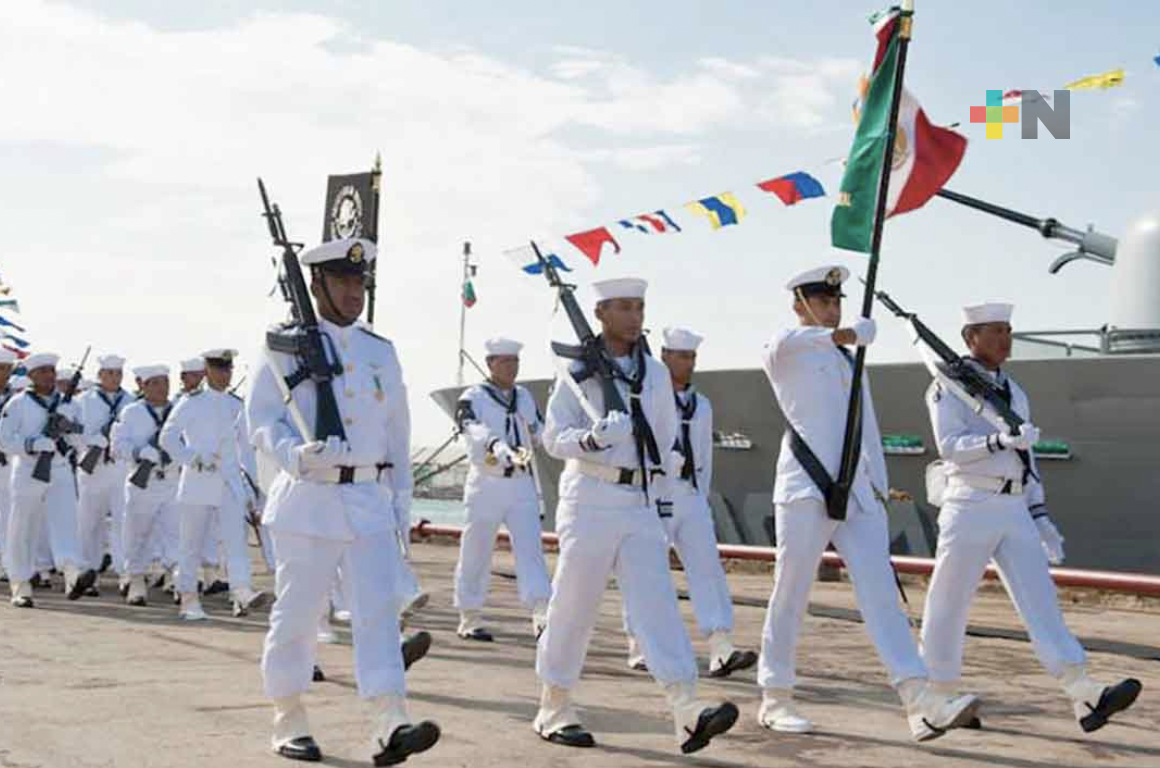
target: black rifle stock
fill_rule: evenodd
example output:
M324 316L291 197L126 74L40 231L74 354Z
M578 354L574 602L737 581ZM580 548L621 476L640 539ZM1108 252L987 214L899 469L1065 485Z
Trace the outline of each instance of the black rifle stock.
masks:
M558 299L565 311L579 342L576 346L552 342L553 353L565 358L582 360L586 366L600 381L603 397L605 415L616 410L628 415L629 411L614 382L613 363L609 358L600 339L594 333L574 295L574 286L564 282L555 268L541 253L534 240L531 246L548 282L558 293Z
M104 450L103 448L96 446L90 446L81 460L78 465L80 469L91 476L94 472Z
M40 452L32 472L32 477L41 482L50 483L52 463L57 449L63 453L62 437L69 432L64 427L65 419L58 412L60 405L70 403L83 375L83 367L87 361L91 348L89 347L71 378L68 390L49 407L45 429L43 435L57 442L57 448L52 451Z
M298 329L298 333L285 333L271 332L267 334L267 345L272 351L292 354L299 362L299 368L286 377L287 386L290 390L308 378L316 385L316 411L314 435L305 435L304 439L325 440L333 435L345 440L345 433L332 384L334 377L342 373L342 366L337 360L337 354L332 355L336 362L330 363L327 354L327 339L321 332L310 294L298 260L297 251L302 245L289 241L278 204L271 204L262 180L258 178L258 184L270 235L275 245L282 249L279 283L284 298L291 306L292 326Z
M145 459L139 459L137 466L133 473L129 479L133 485L141 489L146 489L151 475L157 465L153 462ZM160 430L152 437L148 444L159 451L161 458L161 466L163 467L169 464L171 460L168 454L160 448L159 442Z

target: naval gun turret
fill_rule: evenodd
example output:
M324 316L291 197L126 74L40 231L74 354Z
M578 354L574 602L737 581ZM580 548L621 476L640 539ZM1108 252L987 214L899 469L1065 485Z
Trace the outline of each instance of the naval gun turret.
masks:
M1076 249L1055 259L1049 267L1049 273L1054 274L1073 261L1088 260L1113 268L1111 287L1111 315L1108 325L1098 331L1100 338L1099 353L1109 354L1160 353L1160 214L1152 211L1131 222L1121 240L1099 232L1090 226L1084 231L1069 227L1052 218L1039 218L943 188L937 193L940 197L1036 230L1045 238L1064 241L1075 245ZM1027 333L1027 337L1065 335L1073 332Z

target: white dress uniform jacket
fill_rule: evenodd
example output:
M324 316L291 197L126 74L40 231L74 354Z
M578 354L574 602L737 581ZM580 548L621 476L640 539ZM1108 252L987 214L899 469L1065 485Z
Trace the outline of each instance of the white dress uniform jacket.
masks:
M310 481L310 476L300 476L293 449L306 441L293 424L269 363L261 367L246 405L251 441L255 447L271 456L283 471L270 488L262 522L269 528L346 542L365 533L407 531L414 487L410 464L410 415L402 372L393 344L359 325L341 327L322 319L320 327L332 339L344 371L332 382L350 449L349 466L368 467L391 464L380 473L377 491L382 502L362 498L358 504L335 503L338 495L369 493L361 484L341 486ZM301 384L292 391L294 402L310 424L316 412L314 387ZM288 355L268 351L285 375L296 369L297 363Z
M796 327L779 332L765 347L763 366L785 418L814 453L832 478L837 477L843 447L846 413L852 381L852 358L832 340L833 329L821 327ZM874 509L877 503L875 491L885 496L889 487L880 433L868 379L864 377L862 385L863 416L862 421L862 450L851 495L864 510ZM783 438L777 465L773 501L782 504L808 498L822 500L822 494L790 449L788 429Z
M1045 495L1033 451L1027 453L1032 472L1025 474L1025 467L1017 452L1000 445L993 424L935 381L928 388L926 398L940 456L947 464L947 500L969 501L987 499L995 494L967 483L977 477L1024 482L1024 497L1029 507L1045 504ZM1023 389L1003 371L991 372L973 361L967 361L987 378L1010 393L1012 410L1026 421L1030 419L1029 399Z

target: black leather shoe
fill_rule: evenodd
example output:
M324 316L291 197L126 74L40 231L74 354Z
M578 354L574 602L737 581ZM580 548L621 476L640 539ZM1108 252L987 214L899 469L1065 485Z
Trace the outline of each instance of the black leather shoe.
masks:
M32 598L24 596L13 599L12 605L17 608L34 608L34 603Z
M708 745L711 739L728 731L735 723L739 715L738 708L730 702L726 702L719 706L707 708L699 715L696 726L691 732L686 728L689 737L681 746L682 753L689 754L698 751Z
M981 719L977 716L970 719L964 727L964 728L972 730L982 730L982 723Z
M229 583L221 580L214 580L209 586L204 588L203 595L208 596L220 593L229 592L230 588Z
M492 634L486 630L481 628L476 628L468 632L459 633L459 638L481 642L492 642L494 639Z
M1104 689L1096 706L1091 708L1091 712L1080 720L1081 729L1086 733L1094 732L1106 725L1111 716L1128 708L1133 704L1142 690L1142 684L1138 679L1128 678L1113 686L1109 686Z
M35 573L29 580L30 586L34 589L51 589L52 585L51 578L46 578L42 579L40 573Z
M413 664L427 655L432 643L432 637L430 633L425 631L419 631L407 638L402 644L402 654L405 670L409 669Z
M326 678L324 673L318 665L314 665L312 675L312 682L325 682Z
M93 586L88 588L84 593L84 597L100 597L100 592L97 586Z
M91 588L96 581L97 575L95 570L89 569L79 575L67 595L67 600L74 601L80 599L89 588Z
M122 598L127 598L129 590L129 585L127 582L119 585L118 589L119 593Z
M430 721L423 721L416 724L399 726L391 735L389 743L384 745L380 738L379 743L382 750L373 756L374 766L390 766L403 762L411 755L426 751L437 743L441 734L439 726Z
M277 750L278 754L289 759L310 762L319 762L324 757L318 745L311 736L303 736L289 741L279 746Z
M595 747L596 743L592 734L579 725L570 725L546 735L541 734L541 738L551 743L576 748L590 748Z
M758 662L758 655L752 650L741 651L736 649L721 667L709 672L709 677L720 678L726 677L736 671L743 670L753 666Z
M105 573L112 565L112 558L109 553L105 553L102 558L100 565L98 569L101 574Z

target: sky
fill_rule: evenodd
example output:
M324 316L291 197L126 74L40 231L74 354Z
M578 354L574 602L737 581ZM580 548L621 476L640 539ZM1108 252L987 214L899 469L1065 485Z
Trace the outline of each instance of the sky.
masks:
M321 234L326 175L367 170L378 152L384 164L376 331L395 341L410 389L416 444L440 444L452 428L428 392L454 383L458 350L462 243L471 241L477 264L477 304L467 312L467 350L480 359L484 339L503 334L524 341L523 377L551 376L548 340L573 338L544 281L521 274L502 253L533 238L554 248L572 267L581 303L591 306L590 281L632 275L650 280L646 326L689 326L705 335L698 362L702 369L755 368L763 341L793 320L784 283L801 270L832 261L864 274L866 257L829 247L830 197L787 208L752 185L800 169L836 190L852 135L851 102L873 52L868 3L850 0L809 2L449 2L442 0L153 3L148 0L19 1L0 5L0 243L0 278L20 304L19 321L36 347L75 361L91 343L95 353L120 352L134 364L176 362L211 347L232 346L254 363L265 328L287 312L274 288L273 249L261 218L255 178L263 177L294 238L314 245ZM1136 217L1160 207L1156 181L1160 116L1160 7L1153 3L918 1L906 82L935 124L957 123L970 145L948 188L1041 216L1118 235ZM1114 313L1114 270L1081 261L1050 277L1046 267L1063 249L1022 228L938 199L886 225L879 283L946 337L954 339L960 305L985 300L1014 301L1016 329L1100 327ZM1121 66L1128 72L1120 89L1072 93L1071 139L988 139L968 115L990 89L1045 89ZM684 230L678 235L618 236L624 249L593 268L562 236L659 208L671 211ZM680 207L690 200L734 191L749 211L740 225L715 231ZM882 316L871 363L913 359L903 326ZM860 291L851 287L847 313L855 313Z

